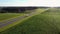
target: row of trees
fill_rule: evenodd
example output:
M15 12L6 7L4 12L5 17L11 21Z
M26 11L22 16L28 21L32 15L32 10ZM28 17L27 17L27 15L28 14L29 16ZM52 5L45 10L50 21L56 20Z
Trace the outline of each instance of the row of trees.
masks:
M0 13L18 13L25 12L27 10L33 10L39 8L45 8L45 9L49 7L0 7Z
M0 13L8 13L6 12L11 13L18 13L25 12L27 10L32 10L38 8L36 7L4 7L0 8Z

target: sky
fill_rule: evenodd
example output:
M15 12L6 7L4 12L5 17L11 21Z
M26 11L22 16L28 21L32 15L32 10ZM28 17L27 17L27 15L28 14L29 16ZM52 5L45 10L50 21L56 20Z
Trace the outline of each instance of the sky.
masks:
M55 7L60 7L60 0L0 0L0 6L42 6Z

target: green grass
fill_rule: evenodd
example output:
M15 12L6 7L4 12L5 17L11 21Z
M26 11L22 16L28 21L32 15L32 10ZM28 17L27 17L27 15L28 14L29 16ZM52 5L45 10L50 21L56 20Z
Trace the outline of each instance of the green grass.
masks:
M32 11L28 11L24 13L0 13L0 21L6 20L12 18L23 15L24 14L28 13L28 14L32 12ZM37 10L33 10L33 12L36 11L37 11L36 14L38 12L39 13L44 11L44 9L35 9Z
M22 14L16 13L0 13L0 21L1 21L12 18L19 16L23 15Z
M45 21L44 18L47 20L48 19L47 16L44 16L44 15L39 14L39 12L45 11L44 10L41 10L39 9L37 10L38 12L36 14L39 14L39 15L36 15L36 16L31 17L29 19L26 19L19 23L21 23L16 25L16 26L10 28L10 29L8 29L0 33L0 34L40 34L41 31L43 33L46 28L44 30L42 28L44 28L45 26L44 24L46 24L44 23ZM48 30L45 31L48 31L49 29L47 28ZM43 22L42 20L44 20ZM40 26L40 24L42 25ZM48 24L46 26L47 27ZM44 27L42 27L44 25ZM51 29L53 28L55 30L53 27ZM48 27L50 26L51 27L50 25ZM43 19L41 20L41 19ZM49 17L49 16L48 17ZM47 18L47 19L46 18ZM42 28L41 28L42 27ZM40 28L41 28L41 29ZM41 30L42 29L42 30ZM42 30L43 30L43 31ZM46 33L46 32L45 33Z
M55 34L59 33L58 29L54 23L53 18L47 15L43 15L45 14L41 15L37 15L32 17L27 20L24 21L16 26L13 27L1 33L2 34Z
M5 21L10 20L11 20L11 19L19 17L25 15L22 13L0 13L0 20L1 22L0 23L4 24L5 23L7 23L3 21L7 20ZM4 27L0 28L0 32L12 26L14 24L9 24L11 25L8 25ZM2 24L0 24L0 25L1 25Z

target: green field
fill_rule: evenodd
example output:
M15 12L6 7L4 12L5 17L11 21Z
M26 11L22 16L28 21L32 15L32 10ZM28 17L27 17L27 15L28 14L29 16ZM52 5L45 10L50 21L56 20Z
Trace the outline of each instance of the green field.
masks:
M23 15L21 12L21 14L19 13L0 13L0 21L1 21L12 18Z
M22 22L22 21L27 20L29 18L33 16L39 14L45 11L45 9L41 9L40 8L35 10L30 10L30 11L28 11L29 13L27 13L25 12L25 13L1 13L1 15L2 17L0 17L1 19L3 19L3 20L0 20L1 22L0 23L2 23L2 24L0 24L0 27L2 24L5 24L8 21L11 22L12 19L14 19L15 20L16 18L19 18L19 20L18 21L15 21L12 24L9 24L10 25L4 26L4 27L0 28L0 32L9 29L11 27L15 26L16 25ZM22 18L22 16L26 16L26 14L29 14L29 16L27 18L20 19L20 18ZM7 18L7 17L9 17ZM21 17L19 18L19 17ZM6 18L4 19L4 18ZM5 15L5 16L4 16ZM3 18L2 17L3 17ZM6 20L6 21L5 20Z
M54 9L50 9L42 13L29 18L29 19L23 21L19 24L14 26L15 27L11 27L11 28L6 30L0 33L3 34L60 34L60 9L56 9L58 8Z

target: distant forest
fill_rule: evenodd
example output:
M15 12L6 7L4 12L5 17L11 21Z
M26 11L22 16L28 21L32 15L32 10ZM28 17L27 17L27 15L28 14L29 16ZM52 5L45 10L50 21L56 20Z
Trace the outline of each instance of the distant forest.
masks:
M39 8L50 8L48 7L0 7L0 13L21 13L26 11L27 10L33 10Z

